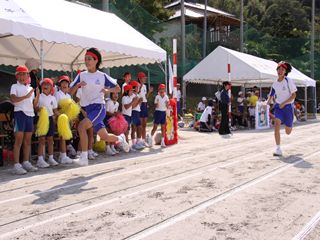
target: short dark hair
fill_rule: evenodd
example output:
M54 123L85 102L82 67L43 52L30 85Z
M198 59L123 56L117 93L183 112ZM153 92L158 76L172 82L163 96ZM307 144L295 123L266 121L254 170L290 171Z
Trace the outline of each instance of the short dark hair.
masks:
M213 99L209 99L208 102L208 106L212 106L211 107L215 104L214 103Z
M223 84L224 87L228 85L230 85L232 84L228 81L224 81Z
M127 72L126 71L123 75L123 77L126 77L127 75L131 75L131 73Z
M97 59L98 61L96 65L96 67L98 70L102 62L102 57L98 49L96 48L90 48L86 51L89 52L91 52L95 54L96 55L98 59Z

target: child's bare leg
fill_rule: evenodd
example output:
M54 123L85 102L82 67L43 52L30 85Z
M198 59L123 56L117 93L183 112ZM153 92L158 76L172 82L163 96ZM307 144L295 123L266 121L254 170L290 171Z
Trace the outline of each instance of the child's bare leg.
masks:
M16 132L15 135L15 141L13 150L14 156L14 162L15 164L19 163L20 157L20 149L23 141L24 133L25 132Z
M38 149L38 157L42 156L43 158L44 154L45 138L43 135L42 137L40 137L38 138L39 142Z
M25 134L24 132L23 147L23 161L29 161L30 159L31 146L32 132L26 132Z
M47 137L48 147L48 153L49 157L51 155L53 155L53 148L54 144L53 140L53 136L49 136Z
M152 137L155 133L157 129L158 125L159 124L155 124L154 123L153 128L151 132L151 135Z

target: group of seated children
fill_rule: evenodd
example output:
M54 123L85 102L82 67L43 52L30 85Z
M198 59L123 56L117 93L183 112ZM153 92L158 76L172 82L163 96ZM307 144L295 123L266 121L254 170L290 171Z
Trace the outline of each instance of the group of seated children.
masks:
M31 87L28 67L22 66L17 66L15 75L18 83L11 85L10 99L14 106L14 128L15 140L13 152L14 156L14 163L13 172L20 175L28 172L61 164L69 164L74 162L80 165L88 165L88 160L92 160L98 155L93 150L94 134L107 143L106 154L111 155L118 154L120 150L126 152L139 150L153 145L153 138L159 124L161 125L161 147L165 147L164 137L165 132L166 112L169 106L169 99L166 93L166 87L163 83L159 85L158 94L155 98L154 124L150 134L146 134L146 126L148 115L147 99L153 91L151 87L148 92L145 84L146 76L143 72L138 73L138 81L131 80L131 76L128 72L124 76L125 82L122 87L121 107L118 101L120 89L117 80L98 70L102 60L101 55L97 49L91 48L86 51L84 60L87 70L79 73L72 83L68 76L61 76L57 83L58 91L55 92L55 86L52 80L48 78L42 79L39 84L40 89ZM56 121L59 129L59 118L64 115L60 104L65 99L70 99L71 103L77 105L72 99L76 100L81 109L77 119L71 122L71 117L67 123L68 127L74 126L80 138L78 146L78 155L75 160L67 156L67 149L74 148L59 131L60 141L59 148L60 154L58 159L54 159L54 136L56 132ZM31 140L34 132L38 139L38 156L36 167L30 163L31 152ZM23 152L22 163L20 164L20 148ZM131 130L131 147L129 143L129 134ZM48 160L45 159L45 152L47 148ZM106 95L110 95L106 101Z

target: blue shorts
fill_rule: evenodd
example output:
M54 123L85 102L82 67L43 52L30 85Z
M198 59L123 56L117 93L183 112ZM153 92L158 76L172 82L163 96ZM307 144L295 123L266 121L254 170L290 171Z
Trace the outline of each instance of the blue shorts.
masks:
M279 104L276 104L274 107L274 112L275 118L281 120L281 124L283 124L288 127L292 129L294 116L293 105L291 104L286 104L284 108L280 109Z
M140 118L147 118L148 116L148 109L147 102L142 102L140 107L141 109L140 114Z
M107 114L106 117L104 119L104 123L106 128L110 128L109 123L108 122L111 117L110 118Z
M35 118L26 115L23 111L17 111L19 112L14 112L14 121L15 123L14 128L14 132L33 132L34 130L34 126L33 119Z
M104 123L105 115L106 117L106 112L105 105L103 104L91 104L87 106L86 106L85 110L86 108L87 117L91 122L93 126L94 131L97 132L101 129L104 128L106 128Z
M156 110L154 113L154 124L161 124L161 125L165 124L166 120L166 111L160 111Z
M128 124L128 130L130 130L131 120L131 116L125 115L123 115Z
M243 113L244 111L244 106L238 106L238 112Z
M177 101L177 114L181 114L181 106L180 101Z
M140 112L138 111L133 110L132 112L131 123L132 125L136 126L140 126L141 124L140 116Z

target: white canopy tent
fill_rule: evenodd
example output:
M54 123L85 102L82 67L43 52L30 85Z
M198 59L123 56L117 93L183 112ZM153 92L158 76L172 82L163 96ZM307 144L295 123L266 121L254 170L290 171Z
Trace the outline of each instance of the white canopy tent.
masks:
M61 0L1 0L0 11L0 64L11 65L17 65L24 64L27 58L42 59L44 69L69 71L84 68L84 59L85 49L92 47L96 47L101 51L103 60L102 66L110 68L119 66L154 63L161 62L166 60L166 52L115 15L77 4Z
M276 70L277 66L276 62L251 55L243 53L219 46L185 75L182 80L186 83L213 84L220 84L224 81L229 81L228 66L229 62L231 69L230 77L232 85L238 86L249 87L255 86L262 87L270 87L275 80L277 80L277 74ZM307 87L316 87L316 81L307 76L293 67L292 71L287 76L294 80L295 84L299 87L305 87L305 109L307 109Z
M231 69L231 81L233 85L246 86L244 87L257 86L270 86L277 78L277 73L276 71L277 63L273 61L268 60L251 55L243 53L219 46L183 77L184 82L211 84L216 84L229 80L228 71L228 63L230 63ZM299 71L293 67L292 71L288 76L293 79L296 85L300 87L315 87L316 82L312 79Z

